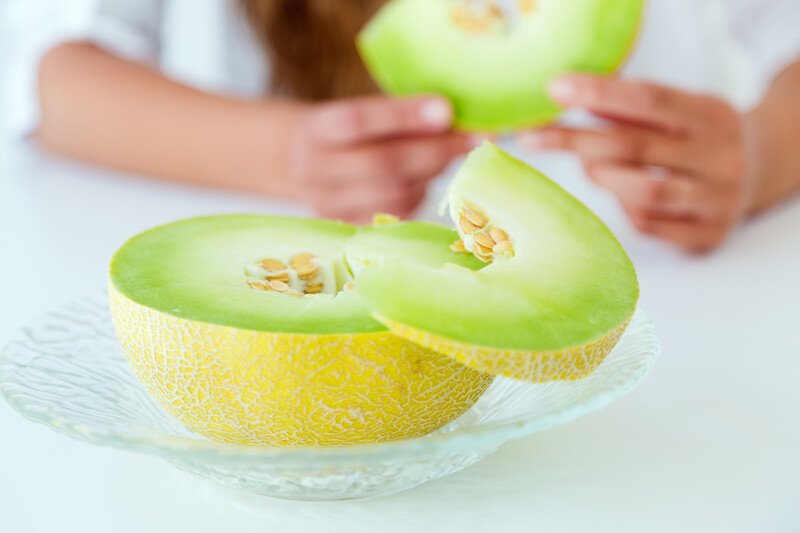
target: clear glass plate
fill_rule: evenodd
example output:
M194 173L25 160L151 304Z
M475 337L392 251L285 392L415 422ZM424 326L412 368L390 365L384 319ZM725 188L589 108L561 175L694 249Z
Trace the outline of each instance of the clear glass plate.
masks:
M387 443L327 448L320 447L290 448L245 447L213 442L196 435L168 415L151 399L133 375L116 340L105 297L83 300L50 314L24 330L0 352L0 392L12 407L24 416L74 438L95 444L159 455L180 468L225 485L275 497L311 500L357 498L398 492L473 465L497 449L503 442L562 424L603 407L631 390L649 373L661 349L654 327L639 310L619 344L595 372L583 380L534 385L499 377L471 410L449 425L425 437Z

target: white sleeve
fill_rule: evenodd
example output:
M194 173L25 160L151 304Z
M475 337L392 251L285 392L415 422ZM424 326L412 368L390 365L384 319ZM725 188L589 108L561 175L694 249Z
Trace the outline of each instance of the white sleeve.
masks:
M6 28L0 44L5 46L8 66L0 103L0 133L22 138L35 130L39 122L38 75L40 61L47 51L64 42L75 41L90 42L110 52L130 60L156 65L159 59L161 24L164 0L6 0L0 15L1 21Z
M800 59L800 0L728 0L731 8L731 28L735 39L743 46L750 57L750 64L756 69L762 84L767 85L786 67Z

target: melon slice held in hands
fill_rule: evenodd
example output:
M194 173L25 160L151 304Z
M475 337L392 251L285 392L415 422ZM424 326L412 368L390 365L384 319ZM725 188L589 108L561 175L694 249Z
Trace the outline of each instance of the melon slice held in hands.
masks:
M454 104L457 125L460 129L483 131L509 130L552 122L562 110L549 96L546 89L548 83L559 75L576 72L606 74L615 71L627 56L637 36L644 4L642 0L392 0L368 24L359 36L357 44L366 65L379 85L390 94L405 95L426 93L441 94Z

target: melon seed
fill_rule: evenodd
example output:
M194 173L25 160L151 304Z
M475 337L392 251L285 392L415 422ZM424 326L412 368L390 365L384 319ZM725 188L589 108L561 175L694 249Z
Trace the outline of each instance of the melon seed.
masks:
M279 272L277 273L267 273L266 278L267 280L272 281L272 280L281 281L288 284L290 280L290 276L288 272Z
M290 286L286 283L282 281L277 280L273 280L269 282L269 287L273 290L280 292L286 292L290 290Z
M477 231L479 228L469 221L466 217L462 216L460 220L460 228L464 234L471 234Z
M489 255L492 253L492 249L486 248L477 243L473 243L472 249L473 253L481 260L485 262L489 262L491 256Z
M478 233L474 235L475 241L481 246L489 250L490 250L494 247L495 243L490 236L484 233Z
M323 282L315 282L313 283L307 283L304 290L305 294L318 294L322 292L323 288Z
M305 281L315 278L319 271L319 267L312 264L307 265L301 265L297 270L297 274L299 278Z
M354 282L351 281L344 284L343 289L345 291L352 291L355 289L355 285Z
M450 250L451 250L458 253L466 253L467 251L463 241L460 239L458 239L450 245Z
M247 282L249 287L253 289L263 291L268 291L272 289L266 284L260 281L254 280L248 280Z
M464 217L475 226L478 228L482 228L486 225L488 221L487 217L483 214L479 212L468 207L464 207L463 214Z
M290 264L295 270L299 270L308 265L313 265L312 261L315 257L314 255L306 252L295 255L295 256L290 259Z
M260 267L269 272L274 272L286 270L287 266L283 262L276 259L267 258L261 260L257 263Z
M509 237L507 233L503 230L496 227L494 227L489 230L489 234L493 240L497 243L508 241Z

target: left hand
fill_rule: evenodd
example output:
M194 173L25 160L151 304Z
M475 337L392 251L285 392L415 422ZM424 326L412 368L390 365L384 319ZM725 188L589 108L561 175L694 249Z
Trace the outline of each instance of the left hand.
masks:
M704 252L719 246L749 208L752 185L743 117L723 100L710 96L694 94L649 83L584 75L570 75L556 80L550 87L552 97L566 106L583 108L609 121L609 127L598 129L577 129L558 126L519 134L519 142L523 147L571 150L580 157L590 178L613 193L618 198L634 225L641 231L664 239L692 252Z

